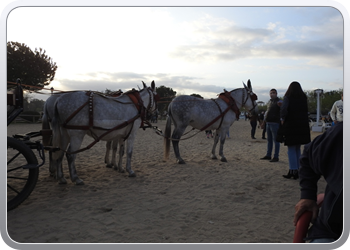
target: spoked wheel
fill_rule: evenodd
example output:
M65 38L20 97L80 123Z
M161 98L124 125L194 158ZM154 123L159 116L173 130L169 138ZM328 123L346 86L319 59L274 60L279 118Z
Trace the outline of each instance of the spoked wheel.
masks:
M31 149L26 144L21 141L11 137L7 137L7 212L15 208L23 202L30 195L34 188L38 180L39 168L34 166L38 165L37 159L35 155Z

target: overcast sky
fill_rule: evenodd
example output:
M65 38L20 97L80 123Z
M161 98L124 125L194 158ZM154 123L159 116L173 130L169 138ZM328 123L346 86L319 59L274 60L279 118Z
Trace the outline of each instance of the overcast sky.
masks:
M266 102L269 98L268 92L272 88L277 88L279 96L283 96L291 81L299 81L305 91L320 88L326 90L337 90L343 87L343 17L337 9L330 7L149 7L22 7L13 10L8 16L7 29L7 41L24 43L33 49L42 47L58 66L55 79L48 88L53 87L58 90L94 90L103 91L107 88L113 90L121 89L125 91L142 85L141 81L150 84L153 79L157 86L163 85L171 88L180 94L199 94L206 98L213 98L224 89L230 90L242 87L242 83L250 79L254 90L260 101Z

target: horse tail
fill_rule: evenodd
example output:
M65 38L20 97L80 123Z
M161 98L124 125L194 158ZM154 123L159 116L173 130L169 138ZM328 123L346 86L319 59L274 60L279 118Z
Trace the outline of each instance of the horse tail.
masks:
M172 122L171 114L171 110L169 105L168 114L168 116L166 121L166 125L164 135L164 159L167 160L168 160L169 156L170 148L171 125L171 120Z
M41 130L42 136L42 141L44 146L49 146L50 144L51 137L51 133L48 132L51 131L51 130L49 122L49 117L47 109L47 105L45 102L44 107L42 119L42 132Z

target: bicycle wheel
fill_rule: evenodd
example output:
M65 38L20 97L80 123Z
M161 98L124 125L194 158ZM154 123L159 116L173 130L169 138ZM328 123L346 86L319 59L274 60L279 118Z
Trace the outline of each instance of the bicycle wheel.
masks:
M38 165L37 159L35 155L31 149L25 144L21 141L11 137L7 137L7 212L15 208L23 202L30 195L34 188L36 184L38 179L39 169L35 168L24 169L23 166L30 164Z

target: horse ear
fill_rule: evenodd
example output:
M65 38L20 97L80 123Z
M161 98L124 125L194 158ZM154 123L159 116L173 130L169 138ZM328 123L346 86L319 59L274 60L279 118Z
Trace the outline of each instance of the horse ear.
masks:
M155 90L155 84L154 79L151 84L152 91L153 90Z
M252 89L251 82L249 78L247 83L248 85L248 87L251 91Z
M244 88L247 89L247 87L245 83L243 81Z
M146 84L142 81L144 88L147 88Z

